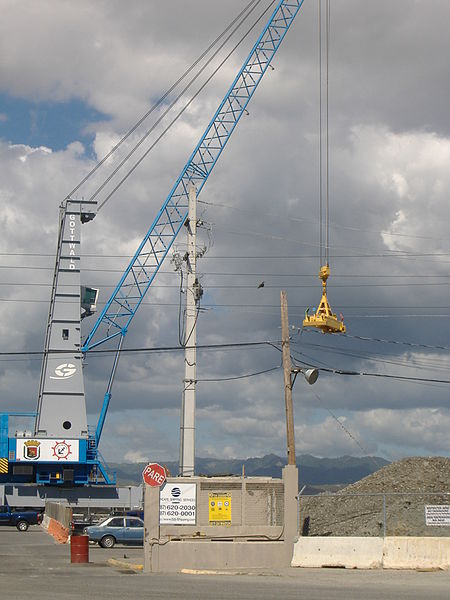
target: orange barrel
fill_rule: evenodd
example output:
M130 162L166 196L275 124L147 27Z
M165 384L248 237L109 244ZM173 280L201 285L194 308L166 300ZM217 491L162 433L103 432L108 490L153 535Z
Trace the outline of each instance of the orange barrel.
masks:
M89 563L89 536L85 535L72 535L70 543L71 549L71 563Z

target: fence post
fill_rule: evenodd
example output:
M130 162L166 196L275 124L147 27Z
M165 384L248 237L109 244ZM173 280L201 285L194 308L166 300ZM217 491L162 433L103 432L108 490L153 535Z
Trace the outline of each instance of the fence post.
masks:
M247 524L246 513L246 481L244 475L242 475L241 480L241 526L245 526Z
M387 494L383 493L383 538L387 537L386 536L386 495Z

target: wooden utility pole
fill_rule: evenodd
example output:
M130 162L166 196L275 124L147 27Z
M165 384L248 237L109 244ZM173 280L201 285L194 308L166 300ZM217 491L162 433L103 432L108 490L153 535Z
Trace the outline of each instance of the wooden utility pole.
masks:
M289 329L288 314L287 295L285 291L280 291L281 313L282 350L282 356L284 376L284 389L286 417L287 445L288 465L296 465L295 448L295 439L292 394L292 381L290 352Z

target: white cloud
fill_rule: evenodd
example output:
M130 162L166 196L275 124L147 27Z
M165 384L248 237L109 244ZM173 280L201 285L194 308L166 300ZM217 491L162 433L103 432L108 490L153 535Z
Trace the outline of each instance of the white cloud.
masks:
M334 338L304 333L292 339L296 360L329 368L447 379L448 348L447 269L449 206L448 202L450 143L446 82L449 3L437 0L433 12L426 3L382 0L361 10L360 2L346 0L334 16L330 87L330 198L332 275L328 286L331 305L345 316L350 338ZM306 3L274 62L275 71L267 74L200 198L201 218L212 225L212 246L205 232L198 233L211 249L199 263L205 294L198 322L198 344L274 340L280 339L279 289L288 289L290 320L299 327L306 306L316 306L321 292L318 271L318 101L314 3ZM93 154L102 158L130 126L211 41L242 6L238 0L222 3L176 1L169 12L163 2L104 3L44 1L30 5L25 15L19 3L4 2L0 27L0 85L3 92L25 99L59 102L77 98L107 115L106 121L80 124L94 136ZM60 152L42 145L6 144L0 140L0 264L1 302L0 331L3 351L42 349L53 265L51 255L55 252L59 203L93 166L91 151L75 141ZM330 408L367 449L394 457L410 452L448 453L448 393L445 386L420 386L378 378L322 375L313 389L298 378L294 391L298 452L331 455L362 452L325 409ZM152 221L240 64L237 56L83 232L84 261L84 281L100 285L103 303L126 265ZM122 355L103 438L103 452L109 460L177 457L184 356L180 353ZM243 456L285 451L284 402L281 372L229 382L198 382L198 454ZM167 262L127 333L126 348L178 345L179 280ZM280 352L270 346L198 352L198 379L243 375L280 365ZM33 410L39 374L39 361L0 363L1 410ZM89 413L94 421L102 401L110 365L105 357L91 356L86 369ZM98 174L77 193L87 198L103 180ZM369 341L363 338L410 342L413 347ZM398 250L432 255L397 259ZM181 237L176 243L182 252L185 242Z
M382 239L388 249L393 251L404 250L408 251L419 250L427 246L427 242L421 240L426 238L444 242L449 240L446 224L450 218L450 210L446 201L446 191L450 185L450 175L445 166L450 163L450 137L439 136L434 133L419 132L396 133L383 126L359 126L352 127L348 153L338 154L339 166L347 171L361 186L374 188L372 193L378 194L377 203L383 210L382 216L388 225L382 233Z

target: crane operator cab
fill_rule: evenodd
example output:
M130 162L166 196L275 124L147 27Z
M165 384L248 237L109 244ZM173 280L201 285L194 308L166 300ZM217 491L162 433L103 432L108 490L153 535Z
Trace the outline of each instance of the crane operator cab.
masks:
M322 266L319 272L319 277L322 281L323 291L322 297L318 307L315 313L309 316L309 309L306 310L305 317L303 321L303 327L313 327L319 329L324 333L345 333L346 327L344 324L342 315L340 319L333 313L327 298L326 287L326 283L330 273L330 269L328 263L327 265Z

